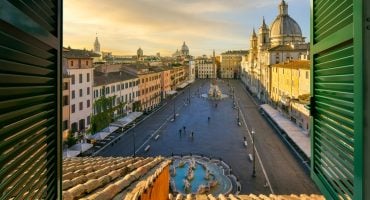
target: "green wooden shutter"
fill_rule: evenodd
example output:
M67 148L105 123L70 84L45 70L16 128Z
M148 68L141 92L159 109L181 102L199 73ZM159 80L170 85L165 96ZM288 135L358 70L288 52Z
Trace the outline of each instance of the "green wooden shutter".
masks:
M311 72L312 76L311 83L311 93L313 97L311 103L311 133L312 137L311 144L312 149L311 162L311 176L328 199L362 199L362 153L363 149L362 142L363 132L362 112L363 114L362 68L362 0L312 0L311 7Z
M60 115L61 85L61 29L61 1L57 0L32 1L18 0L0 0L0 7L0 199L61 199L60 191L61 183L60 175L61 169Z

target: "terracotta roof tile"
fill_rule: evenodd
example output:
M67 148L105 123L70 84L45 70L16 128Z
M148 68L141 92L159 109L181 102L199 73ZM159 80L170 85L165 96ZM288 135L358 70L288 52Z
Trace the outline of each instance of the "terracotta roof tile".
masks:
M130 200L137 199L153 184L156 179L171 162L171 161L162 157L136 158L108 157L110 158L96 157L85 157L83 158L68 158L63 161L63 200L70 200L80 199L85 200L89 199L100 200L117 199ZM211 194L205 195L194 195L190 194L186 195L178 194L175 196L169 193L168 200L298 200L324 200L325 198L320 195L311 195L303 194L297 195L293 194L287 195L273 195L275 194L266 195L262 194L258 195L253 194L245 195L235 195L231 194L225 195L220 194L216 196Z
M273 195L275 194L266 195L262 194L258 195L253 194L245 195L232 195L234 194L225 195L221 194L217 196L211 194L205 195L186 195L179 194L175 197L174 198L173 194L169 194L169 200L325 200L325 199L322 195L318 195L312 194L314 195L301 194L297 195L293 194L287 195Z
M151 158L125 158L119 157L115 158L89 157L84 158L79 158L65 159L63 162L63 199L112 199L120 193L124 192L130 187L130 191L134 191L135 194L144 190L149 186L148 182L152 182L163 168L170 164L170 160L161 157ZM140 188L135 186L137 182L144 182L140 186ZM135 185L134 187L130 185Z

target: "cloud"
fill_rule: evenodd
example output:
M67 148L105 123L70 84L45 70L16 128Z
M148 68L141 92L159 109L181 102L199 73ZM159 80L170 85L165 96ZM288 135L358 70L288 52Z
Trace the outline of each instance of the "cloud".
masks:
M252 17L258 17L258 25L262 16L256 9L277 7L278 1L274 0L261 0L257 1L241 0L158 0L107 0L103 1L99 0L64 0L64 33L65 45L70 45L79 48L84 45L87 49L91 48L95 38L95 33L97 32L102 45L102 49L108 51L130 52L134 54L140 45L144 50L148 48L148 53L154 53L160 50L174 51L181 46L182 41L187 41L189 47L201 55L200 51L203 47L200 45L205 45L204 49L215 48L237 48L242 46L247 48L249 38L249 34L252 28L251 21L256 19ZM229 47L220 47L220 45L224 45Z

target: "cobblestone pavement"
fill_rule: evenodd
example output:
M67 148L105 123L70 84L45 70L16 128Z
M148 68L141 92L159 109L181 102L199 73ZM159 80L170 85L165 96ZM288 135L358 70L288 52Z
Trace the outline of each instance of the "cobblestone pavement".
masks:
M220 101L214 101L203 98L200 94L208 93L210 80L198 80L186 88L172 100L168 101L165 107L156 112L150 117L129 131L116 142L101 151L98 155L103 156L132 156L135 148L135 155L146 156L152 156L163 155L167 156L194 153L220 158L229 164L242 185L241 193L274 194L303 194L320 193L297 159L293 155L275 132L260 114L256 105L239 80L220 80L219 85L223 93L230 96ZM253 153L251 132L252 127L255 131L256 159L256 177L252 178L253 164L248 156ZM242 126L237 124L238 110L234 108L231 88L234 88L236 108L240 104L239 118ZM248 146L244 146L243 139L247 140ZM144 150L149 144L151 148L147 151ZM173 121L174 109L177 116ZM188 102L190 92L190 105Z

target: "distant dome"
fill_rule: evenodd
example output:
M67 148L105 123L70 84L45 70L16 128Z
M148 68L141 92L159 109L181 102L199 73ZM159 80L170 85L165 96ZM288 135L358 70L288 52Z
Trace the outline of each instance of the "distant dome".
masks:
M285 36L295 36L302 37L302 34L301 29L297 22L292 18L288 15L288 5L286 4L284 0L282 0L282 1L279 6L279 14L273 22L271 26L270 32L270 36L271 38Z
M143 55L143 51L140 46L139 49L137 51L137 55L138 57L142 57Z
M185 43L184 41L181 49L181 51L189 51L189 49L187 45Z
M189 54L189 49L187 45L186 45L184 41L183 44L181 48L181 54L185 56L188 56Z

